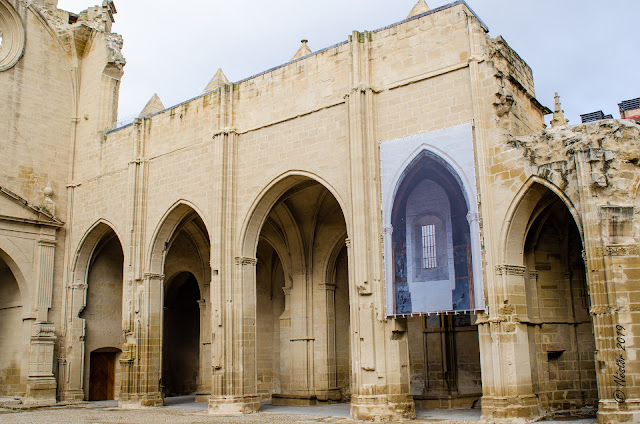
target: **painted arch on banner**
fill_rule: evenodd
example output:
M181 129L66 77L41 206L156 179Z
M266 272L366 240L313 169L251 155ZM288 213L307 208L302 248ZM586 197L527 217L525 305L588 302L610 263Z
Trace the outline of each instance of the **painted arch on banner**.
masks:
M473 137L473 126L469 123L462 125L381 143L380 148L383 220L384 263L387 315L406 315L484 310L484 298Z

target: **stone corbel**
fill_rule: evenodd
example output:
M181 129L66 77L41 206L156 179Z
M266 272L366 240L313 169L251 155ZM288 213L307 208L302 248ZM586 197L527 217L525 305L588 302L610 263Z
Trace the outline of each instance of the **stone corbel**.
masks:
M245 265L249 265L256 266L257 264L257 260L256 258L242 257L236 257L235 260L236 265L240 265L244 266Z
M526 266L522 266L508 265L504 264L502 265L496 265L495 270L497 275L506 275L523 276L526 272Z

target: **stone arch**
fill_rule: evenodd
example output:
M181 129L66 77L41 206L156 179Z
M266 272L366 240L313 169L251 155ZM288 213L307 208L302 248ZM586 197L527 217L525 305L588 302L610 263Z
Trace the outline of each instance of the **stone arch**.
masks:
M165 293L163 306L162 381L165 396L188 395L197 392L202 378L200 374L202 370L201 331L202 315L199 302L202 302L203 296L201 292L202 284L198 282L196 276L189 271L183 271L175 274L171 277L166 278L164 286Z
M106 219L99 219L86 230L79 242L72 263L70 282L71 291L68 300L67 320L69 320L67 336L68 344L67 349L67 381L63 382L65 399L72 400L96 399L95 381L103 379L103 375L98 376L97 372L101 373L105 370L96 368L91 360L101 361L107 356L110 370L106 373L112 375L111 387L101 395L113 399L119 397L119 364L116 358L119 354L114 351L108 353L102 349L110 349L124 342L124 329L123 325L125 305L124 263L125 251L121 236L114 225ZM105 270L112 270L115 265L114 261L121 262L121 273L113 276L112 271L102 274ZM95 263L101 270L98 276L92 276ZM92 295L90 291L93 286L91 280L100 283L93 288L99 290ZM120 314L120 320L111 320L112 313ZM107 306L120 312L108 312L103 308ZM111 285L113 278L118 278L117 287ZM115 297L119 298L120 304L114 304ZM104 304L99 303L98 299L107 299ZM104 322L109 323L105 328Z
M278 256L281 262L285 275L291 274L292 270L292 266L291 261L289 257L286 253L286 244L282 241L276 240L272 237L267 237L261 236L259 241L263 241L271 246L274 250ZM265 225L265 230L267 227L268 221Z
M583 257L585 243L582 217L572 201L561 188L544 178L532 175L521 188L508 208L500 239L501 287L492 288L492 301L504 308L501 312L517 315L523 323L522 351L528 353L529 369L523 367L521 379L530 381L532 394L543 413L549 414L566 409L581 409L595 414L598 400L594 353L596 342L590 308L593 292Z
M175 202L165 213L157 224L150 241L146 271L144 275L145 287L149 297L149 307L140 318L155 330L140 333L140 343L146 344L145 349L153 353L148 356L148 362L142 366L148 370L141 378L147 381L147 389L143 396L147 398L150 404L163 405L163 392L168 395L185 394L195 394L197 401L207 401L211 391L210 366L211 360L210 341L211 337L210 322L207 316L211 311L210 287L212 274L211 265L211 235L202 211L192 202L182 199ZM168 360L181 362L184 358L175 355L165 358L165 353L169 353L165 344L165 326L170 325L165 319L179 320L175 314L165 316L165 309L169 303L167 291L174 282L181 279L186 273L194 277L189 281L197 286L198 292L195 305L191 296L187 299L190 304L189 313L198 313L199 324L198 335L191 334L191 339L198 347L197 355L198 359L197 370L193 372L196 388L194 393L192 383L162 386L168 377L166 365ZM187 356L192 355L196 351L190 350Z
M329 257L336 244L342 244L336 237L344 240L348 230L348 221L340 199L326 182L314 175L298 171L291 171L276 178L257 196L246 217L241 232L239 251L243 256L236 258L237 269L243 289L244 319L256 319L264 328L266 320L275 314L281 299L275 299L271 306L263 297L269 284L264 279L266 274L261 265L262 257L267 258L267 251L258 245L258 241L268 241L284 264L290 261L284 294L284 311L273 322L273 327L264 329L261 333L246 337L278 337L266 353L267 339L255 350L245 348L244 356L248 358L260 355L261 360L256 365L258 396L268 397L276 404L299 402L312 405L318 400L340 400L343 392L330 383L335 380L327 374L334 371L328 356L334 355L333 337L328 335L335 323L333 296L335 285L326 281ZM279 383L276 389L270 388L264 365L270 361L280 364L278 375L273 378ZM273 359L266 359L269 354Z
M286 172L273 179L258 195L251 205L243 223L240 233L242 236L239 240L240 245L238 251L240 251L244 257L253 257L256 250L260 231L263 226L266 219L273 206L285 192L301 182L312 180L320 184L332 194L339 204L346 223L347 233L350 234L350 219L349 215L345 213L346 209L346 204L336 189L325 180L317 175L309 172L296 170Z
M580 214L569 197L560 188L546 180L537 176L531 176L520 189L512 201L507 211L505 220L501 230L501 263L518 266L523 265L523 252L527 231L533 221L532 217L538 203L547 192L553 192L565 205L573 217L579 231L584 245L584 234Z
M122 247L122 238L114 225L109 221L105 219L99 219L86 230L78 245L72 265L72 275L71 279L72 285L81 288L85 288L91 261L96 249L104 237L113 232ZM75 303L72 305L74 312L77 317L86 305L86 296L81 304Z
M321 268L325 270L325 276L324 280L328 282L332 279L336 269L336 264L339 255L341 251L345 246L345 242L347 238L347 234L345 231L341 236L337 237L334 243L332 243L333 247L332 249L327 251L327 253L320 263L322 263Z
M8 243L8 238L1 237L0 240L0 257L8 266L17 282L20 292L25 316L34 314L31 296L31 291L25 275L30 275L25 271L31 268L27 263L23 253L18 250L12 243Z
M207 241L210 245L210 232L203 214L199 208L189 201L182 199L173 204L162 217L157 225L151 240L149 249L148 272L154 274L163 275L165 257L173 237L178 233L181 226L185 224L186 219L191 215L197 215L201 220L204 225L207 232ZM200 246L202 240L200 237L198 241L198 246Z
M32 327L34 314L28 305L28 288L22 271L15 260L4 250L0 249L0 396L23 396L29 390L27 377L29 373L29 338L33 332ZM4 244L5 238L0 238L0 243Z

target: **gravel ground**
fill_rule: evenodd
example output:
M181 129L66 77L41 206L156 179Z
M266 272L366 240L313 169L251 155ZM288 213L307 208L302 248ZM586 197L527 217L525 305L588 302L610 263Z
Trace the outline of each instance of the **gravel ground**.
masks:
M0 423L15 424L158 424L162 423L181 424L211 423L240 424L269 424L318 423L339 424L356 423L348 418L291 413L283 414L273 412L266 412L233 417L218 417L207 415L206 411L171 407L128 410L92 404L82 404L78 405L50 407L26 410L0 408ZM415 424L430 423L469 424L480 422L476 420L453 420L444 418L441 413L438 417L418 419L410 422ZM589 424L596 423L595 418L585 420L562 421L562 424ZM543 424L551 424L556 422L547 421Z

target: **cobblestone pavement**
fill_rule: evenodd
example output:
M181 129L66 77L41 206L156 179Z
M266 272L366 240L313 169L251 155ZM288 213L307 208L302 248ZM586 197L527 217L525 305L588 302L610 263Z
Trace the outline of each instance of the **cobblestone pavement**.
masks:
M234 417L216 417L207 414L205 405L192 403L174 404L167 407L139 409L119 409L112 403L83 403L71 405L26 409L8 407L0 409L0 424L152 424L169 423L174 424L221 423L229 424L312 423L343 424L356 422L348 418L348 405L339 405L328 407L313 407L309 408L291 407L273 407L265 404L264 412ZM428 411L418 411L418 419L409 422L417 424L434 423L467 424L480 422L478 410L456 411L444 411L430 410ZM562 421L561 423L588 424L596 423L595 419L581 419L569 421ZM543 424L560 423L560 421L547 421Z

